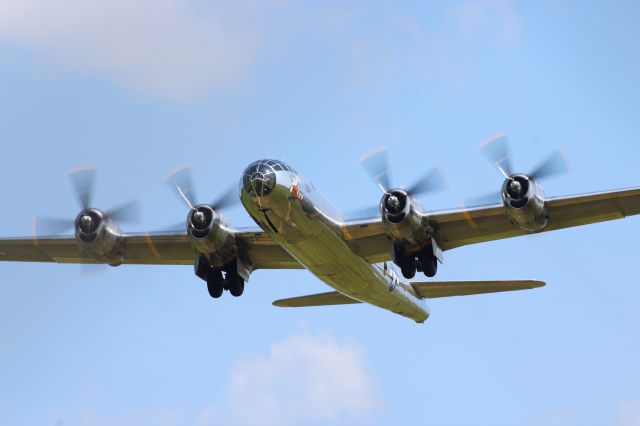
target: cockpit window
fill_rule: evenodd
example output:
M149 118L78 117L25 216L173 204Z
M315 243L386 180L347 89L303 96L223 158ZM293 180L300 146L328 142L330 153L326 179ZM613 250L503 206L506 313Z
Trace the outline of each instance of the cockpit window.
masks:
M249 193L254 196L265 196L271 192L275 187L276 181L275 172L288 171L296 173L293 169L281 161L269 159L265 159L254 162L245 169L243 177L243 188Z
M276 171L289 171L294 173L298 173L294 169L282 161L270 159L265 159L254 162L247 169L253 166L260 164L264 164L271 167Z

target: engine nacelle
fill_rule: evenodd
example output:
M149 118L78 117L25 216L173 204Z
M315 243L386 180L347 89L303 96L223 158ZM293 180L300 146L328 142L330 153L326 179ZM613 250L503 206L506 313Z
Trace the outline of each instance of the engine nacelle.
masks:
M540 231L546 227L548 223L543 191L529 176L518 174L512 176L505 180L502 189L502 195L503 201L506 211L513 223L522 229L531 232L535 232Z
M104 263L114 266L122 264L124 256L124 244L115 222L112 220L100 210L91 208L92 209L86 209L79 213L75 221L75 236L80 250L92 257Z
M223 266L232 261L237 255L237 249L234 236L223 221L220 215L210 206L205 204L196 206L190 210L187 220L187 235L191 244L196 250L207 258L211 266Z
M385 193L381 201L380 207L384 225L387 232L396 243L415 243L416 241L426 237L426 233L422 225L421 216L415 211L413 200L405 190L401 189L395 189Z

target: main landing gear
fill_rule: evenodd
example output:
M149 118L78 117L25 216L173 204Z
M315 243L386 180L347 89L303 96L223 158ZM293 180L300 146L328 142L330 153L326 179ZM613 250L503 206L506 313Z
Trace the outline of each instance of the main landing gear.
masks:
M415 278L416 272L422 272L428 277L433 277L437 274L438 260L434 253L431 245L430 245L416 253L407 253L402 247L394 246L394 263L400 267L403 277L409 279Z
M237 297L243 294L245 281L235 272L226 272L226 274L223 278L223 274L221 270L216 268L210 268L206 276L207 288L211 297L215 298L219 298L222 294L224 290L228 290L233 296Z
M199 257L196 262L195 269L196 275L206 281L209 294L212 298L219 298L223 294L224 290L228 290L234 297L238 297L242 295L244 291L245 283L244 279L238 274L237 269L236 262L233 262L220 268L210 266L206 259Z

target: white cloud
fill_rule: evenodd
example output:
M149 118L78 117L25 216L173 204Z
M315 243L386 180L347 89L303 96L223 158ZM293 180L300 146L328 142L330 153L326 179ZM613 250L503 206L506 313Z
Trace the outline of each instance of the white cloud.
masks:
M370 416L379 404L373 379L367 371L364 350L356 343L339 343L327 335L313 336L303 334L294 336L272 346L269 355L254 357L240 362L232 373L229 388L230 423L240 425L265 425L318 424L343 418L357 419Z
M54 420L62 423L98 426L105 425L148 425L175 426L189 424L198 426L305 425L336 423L356 424L369 423L372 417L380 411L380 401L377 394L375 381L368 369L364 348L354 342L340 342L326 334L316 335L303 333L293 335L277 343L272 344L268 353L251 356L241 360L231 369L228 380L219 397L204 406L144 406L122 411L102 408L104 395L100 392L101 397L92 396L70 410L64 409L57 413Z
M504 43L511 45L517 40L521 31L522 23L520 16L516 11L514 2L510 0L468 0L463 2L455 8L454 13L457 22L463 34L470 37L475 36L481 32L490 33L497 33Z
M67 69L107 77L128 88L174 100L187 100L203 97L216 90L240 85L263 58L277 58L280 50L299 49L309 40L322 42L311 46L325 46L332 51L318 50L318 56L327 56L327 62L346 60L344 67L345 81L357 87L364 83L368 92L378 86L383 91L394 77L403 82L409 76L431 77L438 72L448 76L458 68L465 68L459 62L466 46L483 34L490 43L497 41L512 46L523 26L512 0L467 0L449 5L440 16L441 25L434 26L394 2L384 1L375 5L331 1L318 3L301 1L275 0L0 0L0 42L30 49ZM437 13L435 8L425 5L427 14ZM286 61L296 61L300 55L290 55Z
M254 59L259 39L258 34L246 26L240 25L237 14L277 6L278 0L251 1L251 6L231 8L205 6L203 2L171 0L0 0L0 39L31 48L43 53L66 67L108 75L127 86L172 98L193 98L205 91L235 83Z
M618 425L623 426L640 426L640 404L636 403L625 402L620 406L618 421Z

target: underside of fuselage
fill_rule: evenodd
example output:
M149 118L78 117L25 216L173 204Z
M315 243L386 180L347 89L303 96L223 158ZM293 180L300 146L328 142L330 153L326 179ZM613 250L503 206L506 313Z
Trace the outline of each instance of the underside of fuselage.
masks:
M244 172L241 198L242 204L257 224L268 233L296 260L326 284L351 298L374 305L422 323L430 316L423 301L416 297L409 288L399 285L379 268L353 253L342 237L339 223L321 207L328 205L311 184L305 181L290 167L274 160L261 160L250 165Z

